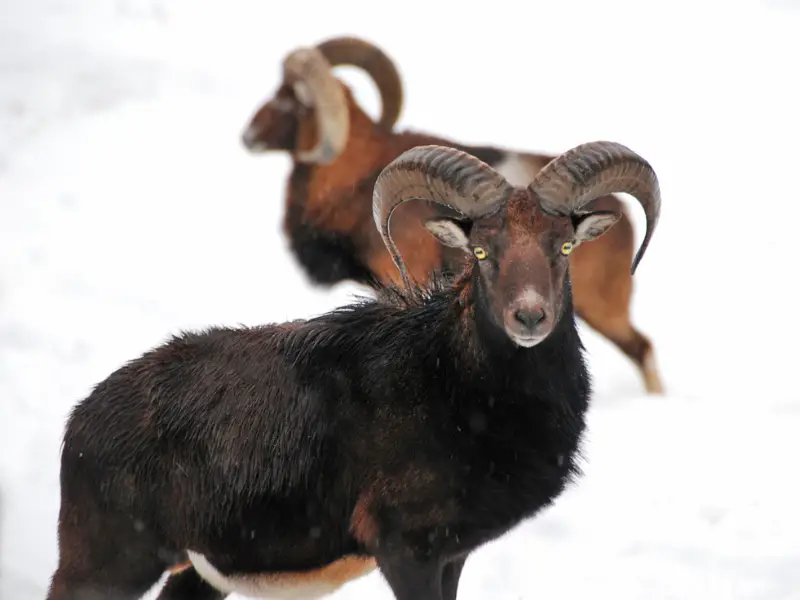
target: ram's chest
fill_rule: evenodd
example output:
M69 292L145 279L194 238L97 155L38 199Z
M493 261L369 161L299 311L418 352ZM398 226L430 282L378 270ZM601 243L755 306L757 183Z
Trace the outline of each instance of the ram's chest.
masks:
M548 504L561 493L566 482L574 472L575 456L575 448L567 444L560 445L554 444L552 448L531 450L530 448L506 449L493 454L487 453L484 459L476 464L470 477L466 483L471 492L467 497L472 510L480 511L492 508L499 519L504 514L511 520L522 518Z
M353 232L369 216L371 207L367 201L367 197L357 192L360 181L354 174L346 171L324 170L320 169L313 177L310 183L304 209L304 218L310 222L324 225L327 230L344 233Z
M370 138L353 137L349 142L344 154L332 164L315 166L311 172L305 199L305 218L312 222L325 225L331 231L351 233L372 218L372 188L374 184L372 175L378 173L385 163L380 159L383 148Z
M560 428L554 418L541 411L535 413L550 424L534 421L525 412L502 406L484 408L466 411L448 424L446 415L432 414L421 424L414 435L393 435L392 457L398 466L391 470L374 473L368 477L369 484L360 492L349 529L355 538L367 548L376 547L401 532L420 554L469 550L503 533L551 502L560 494L573 471L577 426ZM423 423L437 423L428 429ZM427 428L424 436L418 432Z

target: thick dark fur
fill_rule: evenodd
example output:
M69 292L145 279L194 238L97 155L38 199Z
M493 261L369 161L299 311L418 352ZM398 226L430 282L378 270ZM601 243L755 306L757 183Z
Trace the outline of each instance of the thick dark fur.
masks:
M321 227L290 218L292 225L292 234L290 240L290 250L315 285L332 285L347 280L352 280L362 284L375 278L359 259L353 243L346 235L330 232Z
M60 560L49 598L55 600L102 597L135 598L156 581L165 568L181 560L185 548L204 553L223 573L308 569L324 565L346 554L373 554L398 598L428 598L419 573L433 569L450 582L453 597L464 556L549 505L578 472L576 463L591 386L566 287L564 313L550 338L528 350L513 345L503 331L483 319L481 278L469 268L454 285L436 282L423 291L382 287L377 300L367 299L312 320L250 328L212 328L202 332L182 334L115 371L71 412L64 440L61 469ZM97 596L75 592L100 589Z

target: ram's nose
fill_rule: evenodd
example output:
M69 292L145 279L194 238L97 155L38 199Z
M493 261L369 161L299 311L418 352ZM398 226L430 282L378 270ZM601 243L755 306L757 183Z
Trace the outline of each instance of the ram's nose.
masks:
M533 331L538 324L545 320L546 316L546 310L541 306L533 306L531 307L525 307L517 309L514 313L514 317L521 327L531 331Z
M260 132L257 127L249 126L241 133L241 141L243 145L248 151L255 152L263 150L267 147L258 140Z
M504 316L505 326L508 334L516 344L525 347L530 347L539 343L549 334L552 323L549 307L543 298L539 294L527 291L508 307Z

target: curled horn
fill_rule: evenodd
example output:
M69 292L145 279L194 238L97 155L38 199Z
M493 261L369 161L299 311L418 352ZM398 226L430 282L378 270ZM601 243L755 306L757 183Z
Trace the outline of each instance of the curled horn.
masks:
M405 152L384 168L378 177L374 188L373 201L373 216L375 223L403 278L404 283L408 284L406 269L401 256L390 234L390 222L392 214L399 205L411 200L423 200L445 206L470 219L474 219L491 214L507 201L514 189L502 176L489 166L468 153L451 148L433 145L415 147Z
M317 45L317 49L322 53L332 67L340 65L349 65L357 67L363 70L373 79L381 95L382 112L379 125L390 131L397 121L401 111L403 99L402 82L398 71L394 63L381 49L366 41L353 37L337 37L323 42Z
M316 115L318 139L317 145L311 150L298 152L296 160L309 163L330 163L344 150L349 132L349 115L345 97L340 83L333 75L329 64L320 51L315 48L301 48L288 55L284 61L284 78L293 85L297 97L312 106Z
M531 192L538 196L545 211L557 214L576 214L591 200L610 193L628 193L638 200L645 212L647 225L644 239L632 263L631 274L635 271L649 244L659 218L661 201L659 183L654 170L646 160L628 148L615 142L597 141L577 146L555 158L542 169L528 187Z

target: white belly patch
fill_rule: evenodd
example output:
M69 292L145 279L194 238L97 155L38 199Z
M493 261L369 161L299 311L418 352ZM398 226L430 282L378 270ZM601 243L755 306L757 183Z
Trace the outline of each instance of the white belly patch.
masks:
M257 574L252 573L223 575L201 554L188 550L189 558L197 573L212 586L219 590L230 594L235 593L249 597L279 600L313 600L331 594L350 581L366 575L373 571L377 566L373 558L349 556L343 558L321 568L308 571L280 572Z

